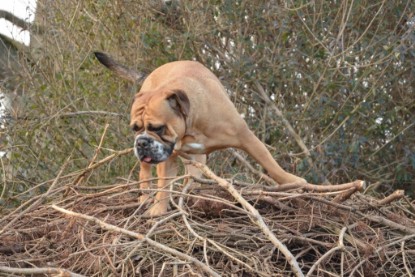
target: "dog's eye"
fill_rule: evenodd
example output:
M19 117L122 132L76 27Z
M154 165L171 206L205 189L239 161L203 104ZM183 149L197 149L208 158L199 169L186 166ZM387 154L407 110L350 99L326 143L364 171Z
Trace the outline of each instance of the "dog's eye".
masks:
M140 131L141 128L136 124L133 124L131 128L134 132L136 132Z
M160 133L164 131L165 126L161 125L162 126L155 126L149 125L148 128L149 131L157 133Z

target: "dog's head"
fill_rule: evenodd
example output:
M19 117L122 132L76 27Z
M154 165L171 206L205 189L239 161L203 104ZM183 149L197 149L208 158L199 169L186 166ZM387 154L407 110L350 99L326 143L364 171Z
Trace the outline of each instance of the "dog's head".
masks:
M184 136L186 129L186 119L188 115L190 106L189 100L185 92L178 90L164 90L162 91L149 91L139 92L135 97L132 105L131 114L131 121L130 126L135 133L134 150L135 154L140 161L148 163L156 164L166 160L172 154L176 144Z
M176 145L185 134L186 126L186 119L188 115L190 104L187 95L181 90L173 90L141 91L135 95L131 111L131 127L135 133L134 150L137 157L143 162L156 164L166 160L173 152ZM101 52L94 52L97 59L105 66L114 72L119 76L136 84L140 83L146 78L147 74L127 67L119 63L106 54Z

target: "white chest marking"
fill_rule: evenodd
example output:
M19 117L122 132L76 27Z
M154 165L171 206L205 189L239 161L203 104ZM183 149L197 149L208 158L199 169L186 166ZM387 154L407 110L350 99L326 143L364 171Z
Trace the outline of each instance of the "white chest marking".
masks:
M185 143L187 144L183 145L182 150L187 151L201 151L205 149L204 145L200 143Z

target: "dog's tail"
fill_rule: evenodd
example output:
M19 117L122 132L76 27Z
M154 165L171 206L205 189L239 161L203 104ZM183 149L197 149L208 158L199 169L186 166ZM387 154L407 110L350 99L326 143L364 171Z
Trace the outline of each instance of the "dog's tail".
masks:
M95 51L94 53L96 57L99 61L101 63L112 71L114 71L117 75L134 83L139 84L147 77L147 73L137 71L133 69L127 68L126 66L122 65L116 61L106 54L101 52Z

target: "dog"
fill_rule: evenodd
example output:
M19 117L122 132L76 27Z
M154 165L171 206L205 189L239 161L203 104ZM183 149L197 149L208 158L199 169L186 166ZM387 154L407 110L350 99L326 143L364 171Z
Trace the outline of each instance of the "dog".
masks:
M141 189L145 190L149 188L149 182L145 180L151 178L151 165L157 165L158 182L157 186L160 191L156 194L153 206L145 213L150 217L160 216L167 212L169 200L169 193L165 191L168 184L168 179L177 176L177 159L180 155L206 164L206 155L216 150L232 147L240 149L246 152L257 161L278 184L297 183L307 183L304 179L289 173L282 169L272 156L263 143L254 135L236 109L218 78L207 68L197 61L176 61L165 64L157 68L147 76L121 64L102 52L94 52L97 59L105 66L123 78L138 83L144 80L140 90L134 97L131 110L130 127L135 134L134 147L134 153L141 162L140 167L139 180L144 180L140 185ZM198 176L202 175L195 167L187 166L188 173ZM145 193L140 198L141 202L150 201L149 195Z

